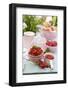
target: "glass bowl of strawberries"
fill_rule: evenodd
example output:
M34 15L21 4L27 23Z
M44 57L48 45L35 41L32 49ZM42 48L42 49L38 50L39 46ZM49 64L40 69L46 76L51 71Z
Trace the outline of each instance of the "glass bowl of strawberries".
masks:
M49 52L47 53L45 53L44 58L45 56L45 60L43 61L47 62L51 69L53 69L54 65L53 66L54 59L55 57L53 53Z
M57 42L56 41L52 41L50 40L46 42L46 46L50 49L51 52L56 52L57 50Z
M32 46L29 50L28 54L29 60L31 60L33 62L38 63L40 59L41 60L42 59L44 55L43 51L40 47L36 46Z

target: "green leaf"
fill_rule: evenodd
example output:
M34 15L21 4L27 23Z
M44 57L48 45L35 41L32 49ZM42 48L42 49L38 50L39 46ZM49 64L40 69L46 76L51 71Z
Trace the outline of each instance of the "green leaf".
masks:
M44 53L51 52L49 48L47 48L44 52Z

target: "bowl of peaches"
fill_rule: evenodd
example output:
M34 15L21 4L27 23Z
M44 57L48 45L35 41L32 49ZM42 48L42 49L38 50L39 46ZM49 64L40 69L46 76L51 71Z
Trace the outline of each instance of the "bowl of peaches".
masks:
M55 26L49 25L48 22L46 26L46 23L44 27L44 24L42 30L40 30L40 31L42 35L43 36L48 40L52 40L56 38L57 36L57 28Z
M46 27L41 30L42 31L42 35L48 40L52 40L56 38L57 34L57 33L54 28L55 27L47 27L46 29Z

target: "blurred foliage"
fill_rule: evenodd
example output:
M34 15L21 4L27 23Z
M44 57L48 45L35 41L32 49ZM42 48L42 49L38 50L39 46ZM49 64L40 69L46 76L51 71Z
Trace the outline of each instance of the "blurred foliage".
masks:
M29 15L25 15L21 18L23 18L23 22L28 26L22 31L26 32L27 31L31 31L36 33L38 31L36 27L38 25L43 23L44 19L42 18L38 18L37 16Z
M22 18L23 22L28 26L23 29L23 33L27 31L31 31L36 33L38 30L36 26L40 24L41 24L42 26L43 22L45 22L45 21L47 17L48 16L42 16L42 17L31 15L23 15ZM52 21L50 21L51 25L56 26L57 26L57 16L52 16Z
M52 24L53 26L57 26L57 16L52 16Z

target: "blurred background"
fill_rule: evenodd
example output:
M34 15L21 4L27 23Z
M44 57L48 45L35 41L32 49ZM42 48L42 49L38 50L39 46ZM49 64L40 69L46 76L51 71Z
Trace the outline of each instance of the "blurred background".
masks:
M22 16L23 28L23 34L24 36L24 32L30 31L35 33L39 31L39 28L43 25L44 26L48 26L48 24L51 24L53 26L57 26L57 16L42 16L28 15L24 15Z

